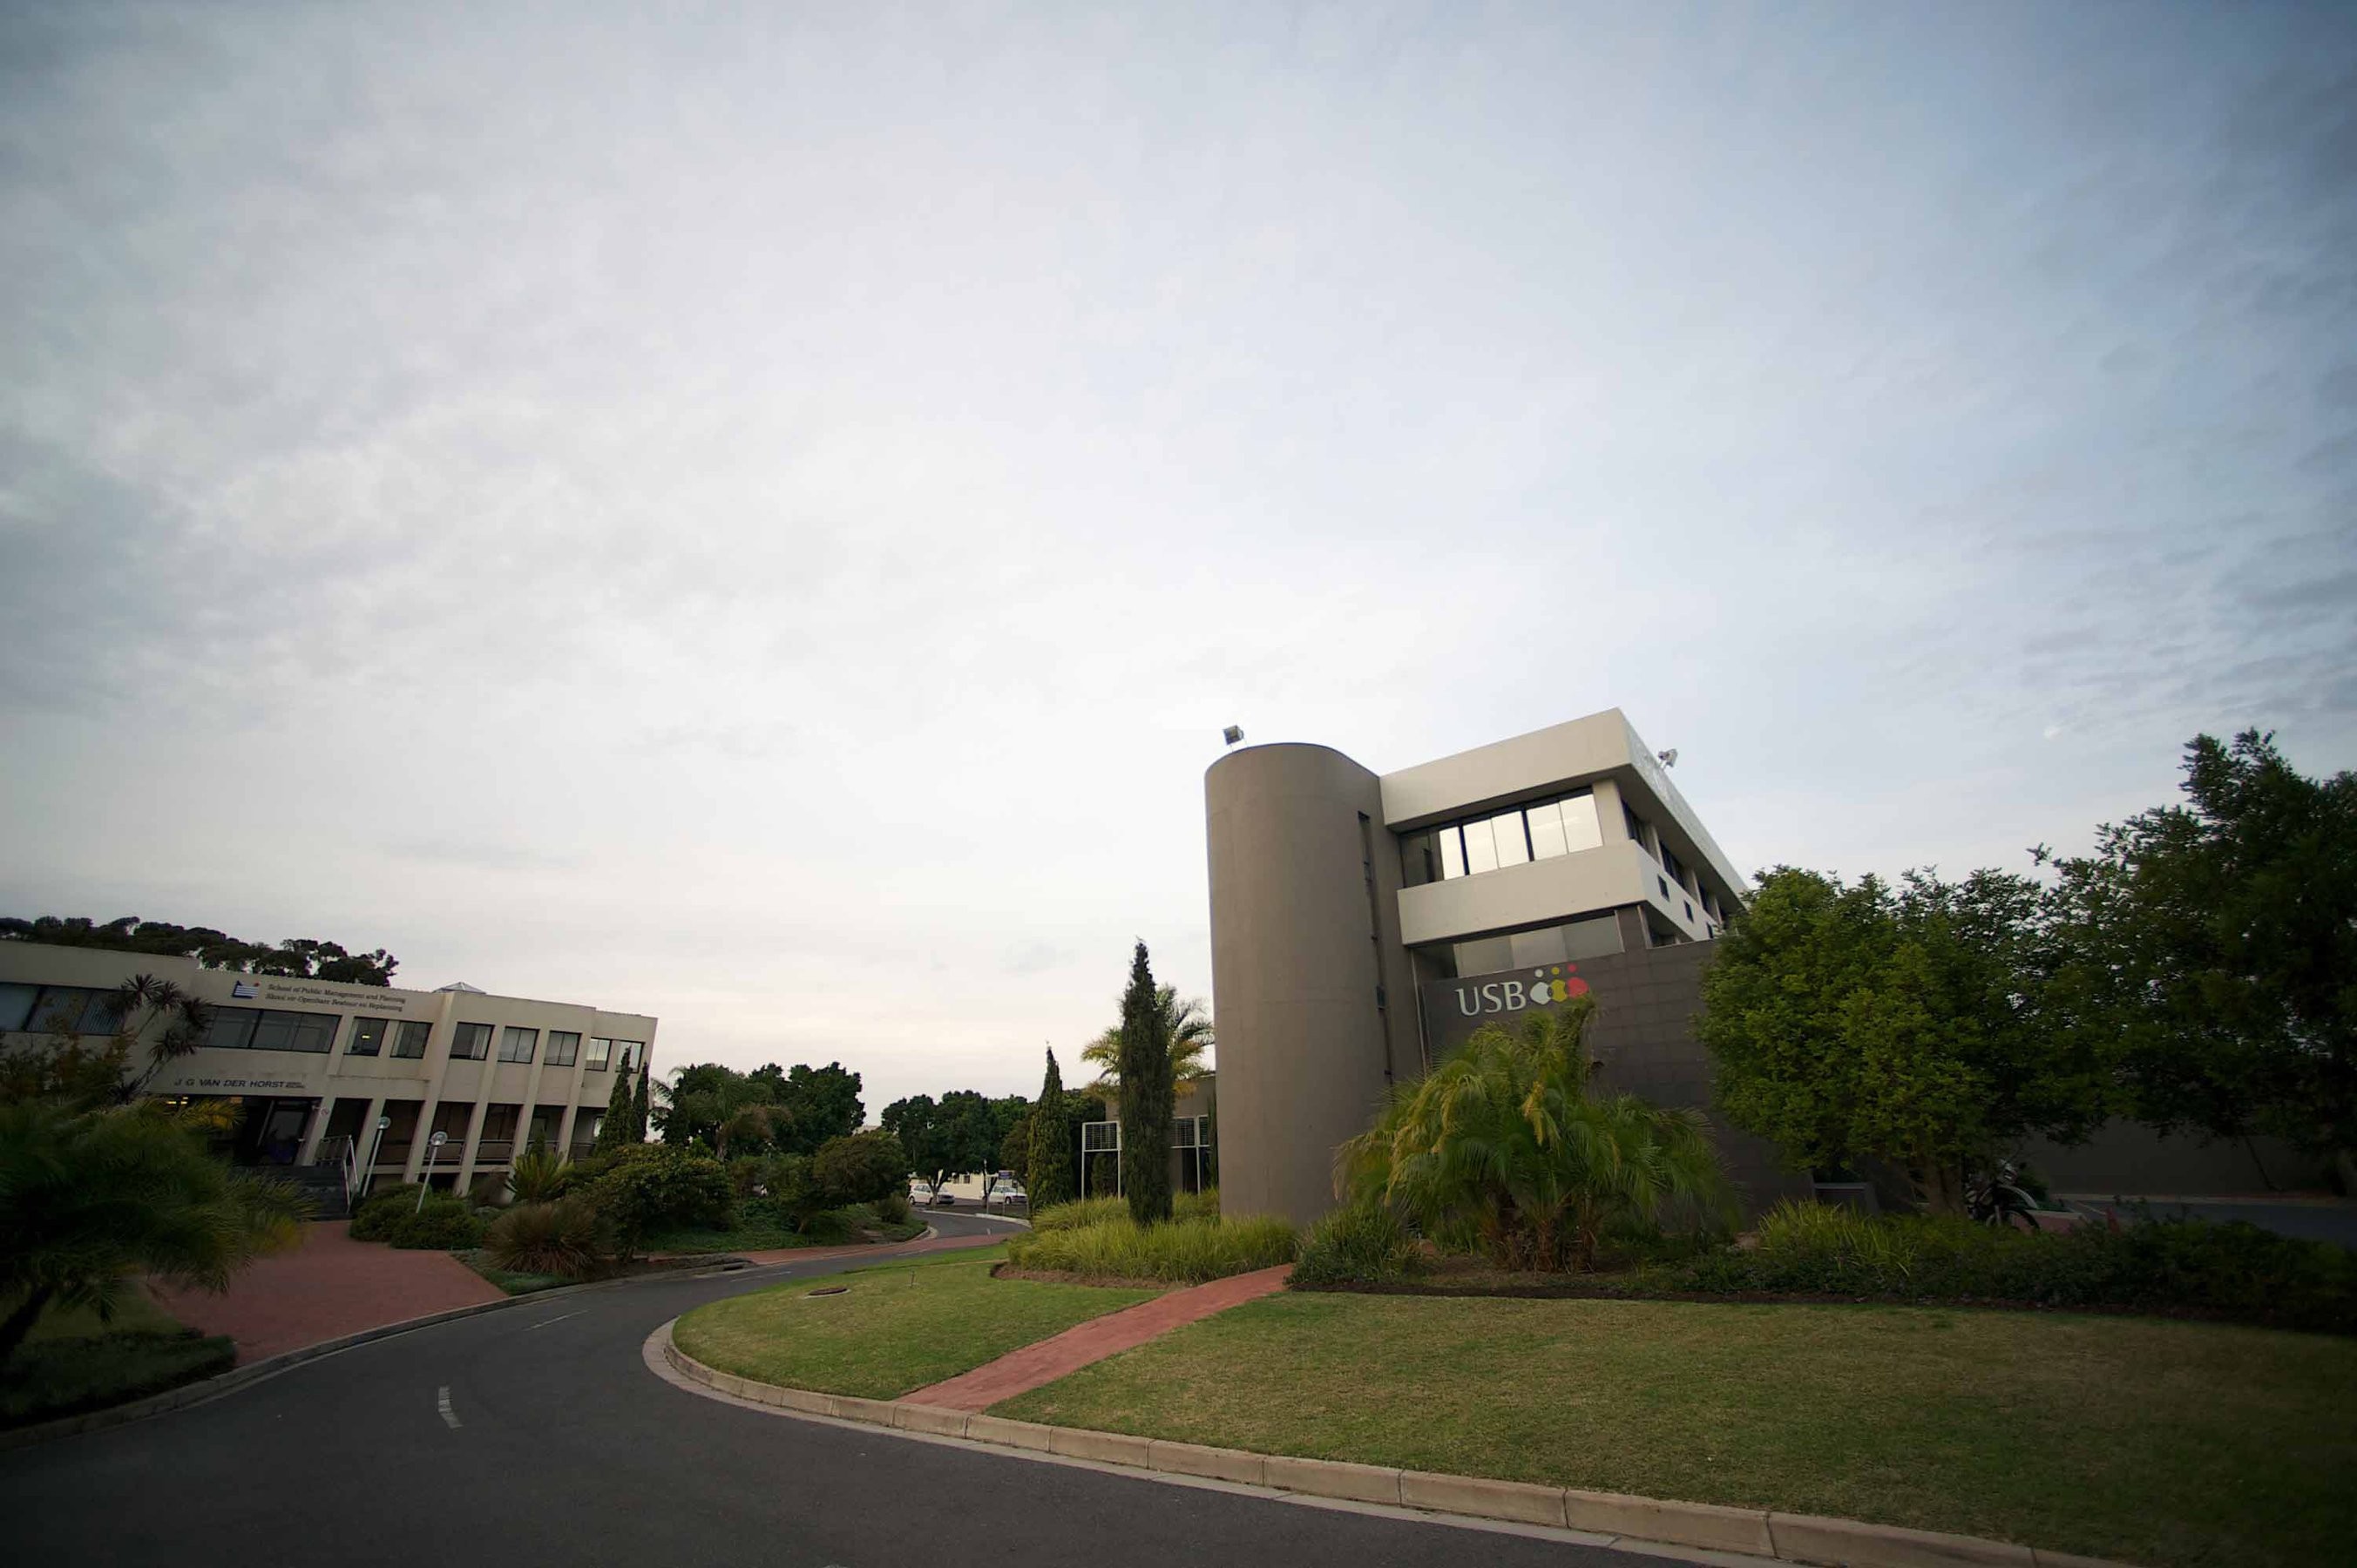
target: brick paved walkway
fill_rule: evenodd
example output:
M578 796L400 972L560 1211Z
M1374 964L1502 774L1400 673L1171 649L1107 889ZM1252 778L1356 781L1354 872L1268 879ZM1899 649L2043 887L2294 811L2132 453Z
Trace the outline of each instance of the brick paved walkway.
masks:
M166 1310L187 1326L234 1338L241 1364L339 1337L451 1309L504 1298L502 1292L447 1252L401 1250L350 1240L345 1220L307 1222L299 1249L260 1260L234 1276L226 1294L150 1287Z
M1280 1290L1292 1268L1287 1264L1182 1289L1082 1324L946 1380L903 1396L901 1402L976 1412L1181 1326Z

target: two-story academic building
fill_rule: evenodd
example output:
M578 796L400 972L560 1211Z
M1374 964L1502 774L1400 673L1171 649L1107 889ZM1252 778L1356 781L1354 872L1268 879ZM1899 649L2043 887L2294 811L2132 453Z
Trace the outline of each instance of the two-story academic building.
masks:
M237 1163L344 1169L355 1192L371 1182L423 1181L461 1190L538 1142L577 1155L588 1152L618 1075L645 1062L657 1032L655 1018L579 1004L493 995L461 983L425 992L204 969L192 959L0 940L0 1049L16 1049L59 1033L111 1036L123 1024L110 1002L114 989L139 973L167 982L206 1004L210 1024L199 1047L157 1070L147 1088L156 1096L233 1101L228 1150ZM148 1065L144 1041L134 1070Z
M1620 712L1609 711L1383 776L1319 745L1272 744L1228 752L1206 774L1214 1010L1220 1031L1219 1170L1226 1209L1308 1219L1332 1207L1333 1151L1367 1125L1390 1085L1415 1078L1480 1026L1592 993L1601 1007L1591 1039L1604 1084L1672 1105L1708 1105L1709 1062L1692 1028L1709 946L1749 888ZM1727 1169L1753 1209L1810 1187L1758 1139L1714 1125Z

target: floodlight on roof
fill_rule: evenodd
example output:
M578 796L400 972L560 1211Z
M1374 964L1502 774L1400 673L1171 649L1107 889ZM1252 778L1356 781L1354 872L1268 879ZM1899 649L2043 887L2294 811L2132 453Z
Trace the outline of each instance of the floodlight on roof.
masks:
M1240 726L1229 725L1222 730L1224 743L1229 746L1239 744L1243 738L1243 732Z
M1657 757L1664 768L1674 768L1677 761L1679 754L1676 748L1671 748L1657 753Z

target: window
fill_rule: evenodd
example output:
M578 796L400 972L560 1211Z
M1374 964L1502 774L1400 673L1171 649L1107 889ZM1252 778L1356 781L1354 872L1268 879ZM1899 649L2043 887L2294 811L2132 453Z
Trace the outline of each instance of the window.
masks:
M1646 822L1624 805L1624 822L1630 839L1642 848L1650 850Z
M1593 791L1583 791L1559 801L1566 836L1566 854L1601 847L1603 842Z
M124 1026L124 1012L114 993L107 991L94 991L86 993L87 999L82 1007L77 1032L85 1035L110 1035Z
M587 1070L606 1070L609 1065L613 1044L612 1039L601 1037L591 1037L588 1043L588 1049L585 1066Z
M1665 841L1659 845L1659 859L1668 872L1672 881L1684 886L1687 880L1686 870Z
M538 1039L538 1029L510 1025L501 1031L498 1059L502 1062L528 1063L533 1060Z
M420 1058L424 1057L431 1030L431 1023L425 1021L404 1021L398 1025L393 1056L398 1058Z
M1449 947L1423 950L1433 955L1447 954L1451 973L1443 978L1461 978L1615 954L1624 950L1617 917L1607 912L1534 929L1459 941Z
M1491 819L1464 824L1461 830L1465 843L1465 864L1469 874L1477 875L1497 869L1499 863Z
M575 1065L581 1039L580 1033L551 1030L548 1036L548 1047L544 1063L552 1067L569 1067Z
M329 1050L340 1019L339 1015L260 1009L256 1015L247 1048L322 1054Z
M244 1048L249 1046L260 1014L256 1009L223 1006L211 1009L210 1027L202 1045L211 1048Z
M1682 900L1686 919L1691 923L1695 918L1695 908L1691 900Z
M112 1034L121 1024L113 992L77 987L21 985L6 986L7 998L0 1001L0 1026L42 1033L62 1030L77 1034ZM8 1020L20 1006L24 1010L21 1023Z
M347 1051L347 1055L374 1057L379 1055L383 1038L388 1031L388 1020L368 1017L355 1018L350 1042Z
M632 1070L639 1066L644 1047L643 1042L617 1039L614 1043L617 1054L617 1064L622 1070Z
M1498 865L1502 867L1528 863L1531 858L1530 844L1525 832L1523 811L1518 810L1491 818Z
M30 1021L34 1015L34 1004L40 989L38 985L20 983L0 983L0 1031L22 1031L30 1027Z
M1461 834L1457 827L1451 826L1439 831L1443 879L1452 879L1461 877L1468 874Z
M492 1027L487 1024L463 1023L456 1026L450 1054L452 1059L483 1060L488 1057Z

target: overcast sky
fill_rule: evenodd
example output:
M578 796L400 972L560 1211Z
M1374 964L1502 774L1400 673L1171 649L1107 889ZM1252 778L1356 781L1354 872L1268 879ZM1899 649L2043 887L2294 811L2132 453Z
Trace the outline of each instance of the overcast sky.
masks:
M658 1065L840 1059L866 1074L867 1103L956 1087L1034 1092L1045 1041L1065 1057L1111 1019L1134 936L1185 992L1210 990L1200 775L1232 722L1255 740L1319 740L1383 771L1619 704L1741 868L2007 865L2173 794L2180 745L2197 731L2270 726L2307 772L2357 765L2357 15L2345 5L1468 6L751 6L684 23L647 6L121 7L83 1L0 12L1 912L139 916L393 949L405 985L449 983L659 1015Z

